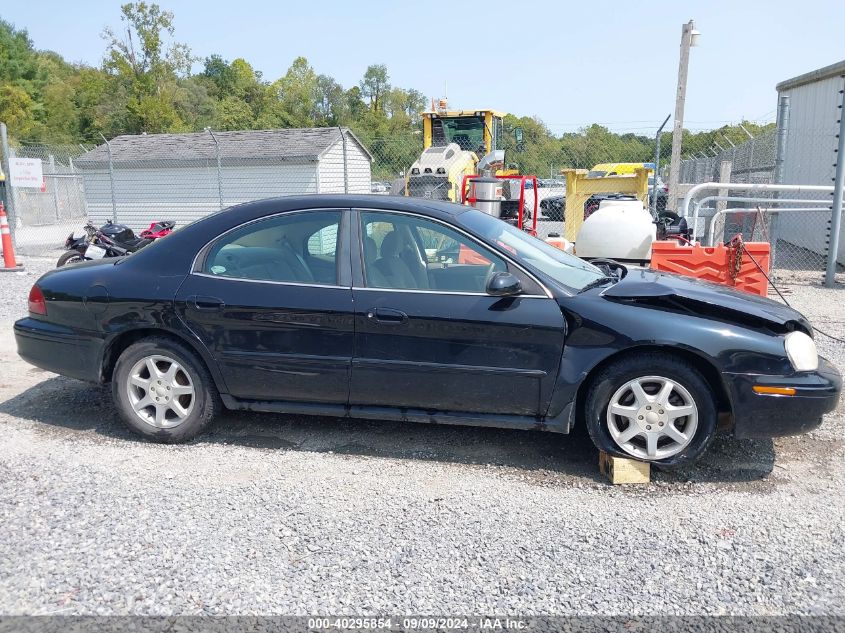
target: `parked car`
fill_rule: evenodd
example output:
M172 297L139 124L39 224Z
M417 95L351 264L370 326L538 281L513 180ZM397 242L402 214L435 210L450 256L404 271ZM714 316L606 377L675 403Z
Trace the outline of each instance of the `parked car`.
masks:
M51 271L37 280L29 295L29 315L14 325L19 354L28 362L53 372L93 382L110 382L116 408L131 430L161 443L189 440L206 430L221 408L566 432L583 423L599 449L667 466L686 463L702 455L716 433L717 421L737 437L765 437L808 432L837 404L842 384L840 373L816 352L811 325L800 313L779 303L688 278L643 269L631 270L608 260L597 266L561 251L500 220L465 206L414 198L328 195L278 198L248 203L208 216L126 258L93 261ZM459 261L442 261L436 253L459 252Z
M566 195L559 195L557 196L551 196L540 201L540 208L541 216L547 220L556 221L564 221Z
M554 220L562 221L563 217L563 211L565 204L565 181L554 179L538 179L538 198L540 215L537 219ZM526 189L533 192L533 181L526 181ZM528 196L531 208L533 208L533 199L530 192Z

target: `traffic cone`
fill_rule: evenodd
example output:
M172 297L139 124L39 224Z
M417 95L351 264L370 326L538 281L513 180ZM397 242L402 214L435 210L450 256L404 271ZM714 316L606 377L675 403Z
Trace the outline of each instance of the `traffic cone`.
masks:
M24 268L16 263L8 220L3 203L0 201L0 237L2 237L2 246L4 266L0 271L15 271Z

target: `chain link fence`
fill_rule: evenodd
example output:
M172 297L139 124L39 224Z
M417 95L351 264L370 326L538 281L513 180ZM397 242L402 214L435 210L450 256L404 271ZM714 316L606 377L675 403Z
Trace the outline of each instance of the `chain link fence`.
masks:
M683 160L681 166L681 181L692 185L705 182L723 182L757 184L826 185L830 190L809 192L741 191L731 190L728 186L696 202L699 207L697 233L704 243L712 245L726 242L739 233L747 241L769 241L772 246L772 268L778 278L818 279L818 272L825 270L831 237L832 201L837 137L836 120L831 117L830 126L812 128L800 125L784 126L707 156Z
M712 148L709 155L702 150L691 149L691 153L699 153L697 157L686 159L681 162L680 175L681 182L692 184L719 181L723 163L730 163L730 181L740 183L753 183L766 184L774 182L777 156L777 129L765 133L749 139L745 142L724 148L720 152ZM727 145L728 141L722 140Z
M13 194L6 192L6 198L14 196L12 208L18 210L11 219L16 248L23 254L38 255L60 247L70 232L85 223L87 212L83 179L74 161L90 149L81 145L23 145L14 153L17 157L39 159L42 165L43 178L40 187L16 187Z
M71 231L79 234L87 218L99 225L109 219L126 225L138 232L158 220L174 220L178 227L232 205L267 197L323 193L402 195L461 201L463 174L474 172L469 153L484 153L468 138L423 152L421 134L405 133L388 138L360 138L346 128L311 129L147 135L118 137L96 146L19 145L10 153L14 156L41 159L44 177L41 187L14 187L11 220L16 247L22 255L57 255ZM779 271L823 271L831 221L830 194L799 195L754 193L755 201L709 200L700 208L699 236L705 244L720 243L741 232L746 240L769 240L773 243L774 268ZM536 192L532 182L524 192L524 212L529 221L537 202L539 235L564 234L566 188L561 168L592 168L603 163L652 162L654 150L634 135L615 137L605 143L588 142L590 134L599 134L588 127L553 144L528 138L518 147L510 136L504 137L506 168L538 177ZM813 152L813 148L836 145L835 133L828 129L810 130L794 127L779 136L776 129L712 155L682 161L681 180L689 184L725 180L744 183L821 182L832 185L833 167L827 153ZM519 188L516 181L504 182L504 214L518 214ZM726 189L717 193L726 197L748 197ZM658 186L658 209L666 193Z

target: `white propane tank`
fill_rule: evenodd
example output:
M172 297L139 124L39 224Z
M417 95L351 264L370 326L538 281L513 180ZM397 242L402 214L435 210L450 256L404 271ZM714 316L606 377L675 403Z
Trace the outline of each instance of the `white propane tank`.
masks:
M651 246L656 237L656 226L650 213L639 200L605 200L600 202L600 207L585 220L580 230L575 243L575 254L583 258L608 258L621 260L648 261L651 257Z

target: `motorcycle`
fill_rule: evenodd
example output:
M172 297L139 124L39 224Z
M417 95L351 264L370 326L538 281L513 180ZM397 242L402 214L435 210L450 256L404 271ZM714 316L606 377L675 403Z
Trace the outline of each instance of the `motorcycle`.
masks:
M132 229L125 225L113 223L110 219L103 227L98 228L89 221L84 225L85 234L77 238L72 232L65 242L66 252L58 260L57 267L72 263L109 257L121 257L132 253L155 241L171 233L175 227L175 221L159 221L153 222L136 237Z

